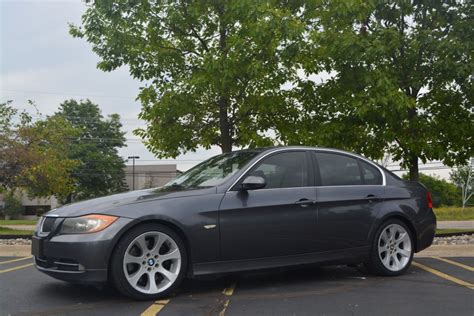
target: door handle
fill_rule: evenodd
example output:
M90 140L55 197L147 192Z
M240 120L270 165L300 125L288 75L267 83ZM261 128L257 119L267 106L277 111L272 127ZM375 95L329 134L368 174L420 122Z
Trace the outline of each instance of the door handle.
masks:
M367 200L371 203L378 199L379 198L375 195L373 194L369 194L366 196L366 200Z
M316 203L316 201L314 200L309 199L305 198L303 198L299 200L294 203L294 204L299 205L302 207L308 207L308 206Z

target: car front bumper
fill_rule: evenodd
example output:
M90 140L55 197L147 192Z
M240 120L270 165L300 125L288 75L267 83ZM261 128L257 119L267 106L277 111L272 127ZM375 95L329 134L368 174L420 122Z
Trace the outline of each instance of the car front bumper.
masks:
M33 253L36 268L40 271L55 278L66 281L80 283L99 283L106 282L108 278L108 265L110 256L114 245L118 237L120 230L132 220L124 218L120 218L111 226L100 232L88 234L75 234L59 235L52 233L51 236L42 237L35 234L32 239L32 255Z

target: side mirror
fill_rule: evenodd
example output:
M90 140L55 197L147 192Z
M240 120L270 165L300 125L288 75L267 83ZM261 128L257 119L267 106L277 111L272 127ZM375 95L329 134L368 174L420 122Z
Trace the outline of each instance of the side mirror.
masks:
M265 179L261 177L257 176L247 176L241 184L241 190L254 190L264 188L266 185Z

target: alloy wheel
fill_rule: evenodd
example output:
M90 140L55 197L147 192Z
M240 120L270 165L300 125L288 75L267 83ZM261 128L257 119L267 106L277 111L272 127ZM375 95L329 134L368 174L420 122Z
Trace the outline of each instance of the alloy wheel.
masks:
M158 231L144 233L135 238L129 245L126 250L123 260L123 270L128 283L136 290L142 293L149 294L157 294L162 292L171 287L178 277L181 267L182 260L180 251L177 244L173 238L166 234Z
M384 267L391 271L396 272L403 270L410 261L412 253L412 245L409 233L407 231L403 226L396 224L391 224L384 228L380 235L378 242L378 251L379 257Z

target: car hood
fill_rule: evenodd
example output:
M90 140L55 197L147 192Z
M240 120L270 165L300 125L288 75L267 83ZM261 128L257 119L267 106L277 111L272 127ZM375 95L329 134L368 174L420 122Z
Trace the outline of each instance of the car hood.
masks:
M73 217L96 213L97 214L113 214L115 208L125 205L130 204L130 205L141 202L146 201L168 199L178 199L182 197L187 197L195 195L209 194L210 192L215 192L216 188L214 188L179 190L170 190L162 187L149 189L133 191L87 200L65 205L52 210L44 215L46 216L69 217ZM130 217L134 217L132 213L134 207L130 207Z

